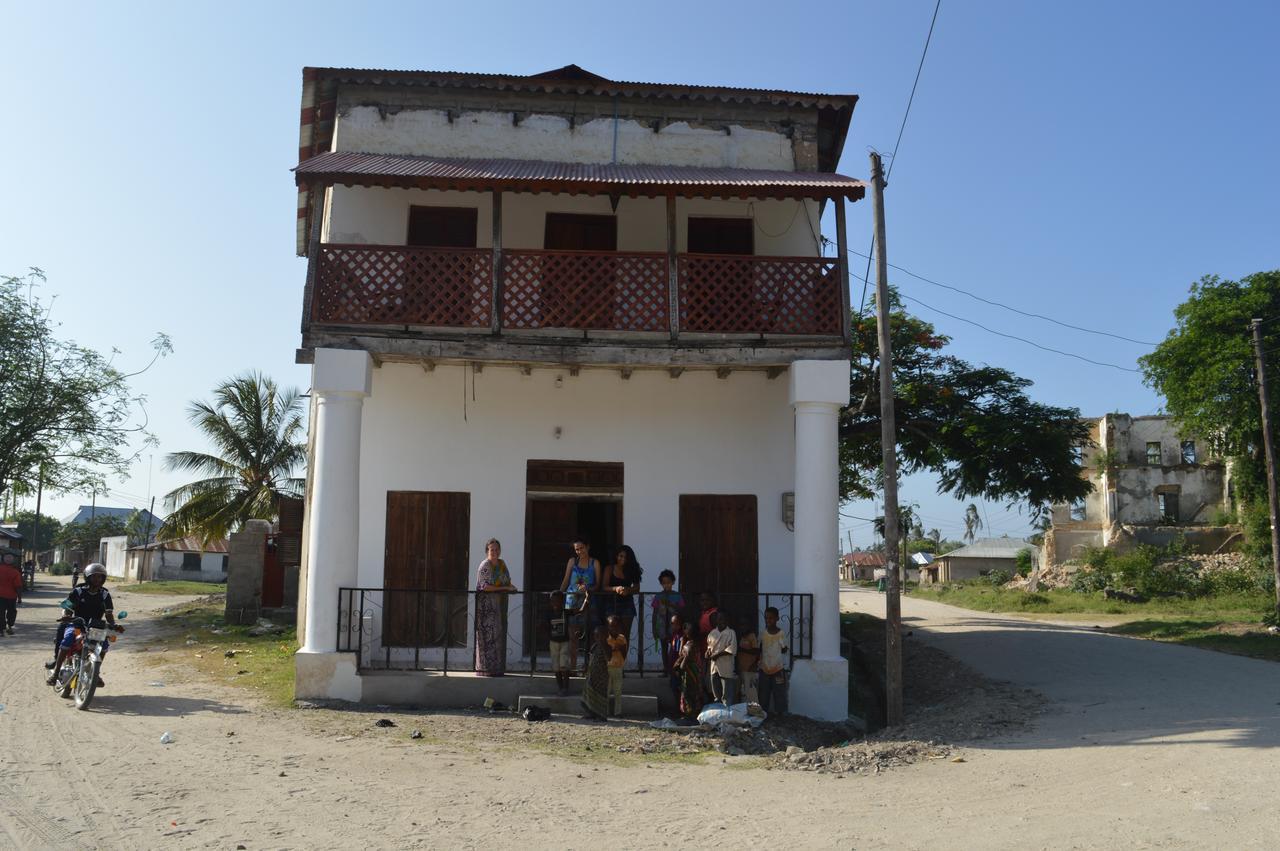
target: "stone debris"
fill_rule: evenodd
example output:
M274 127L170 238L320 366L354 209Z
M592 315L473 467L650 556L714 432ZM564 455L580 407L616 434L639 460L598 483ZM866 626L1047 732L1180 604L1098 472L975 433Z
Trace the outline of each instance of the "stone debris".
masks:
M876 774L883 770L905 766L928 760L939 760L951 756L953 750L950 746L933 742L914 741L868 740L839 747L823 748L810 752L788 753L776 767L791 770L837 773Z

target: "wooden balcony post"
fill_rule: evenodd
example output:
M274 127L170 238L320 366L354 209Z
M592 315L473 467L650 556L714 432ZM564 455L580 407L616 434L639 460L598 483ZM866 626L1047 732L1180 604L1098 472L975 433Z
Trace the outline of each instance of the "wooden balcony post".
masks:
M839 270L838 275L840 290L840 302L842 314L840 325L842 332L842 339L846 345L851 345L851 315L849 269L847 245L845 199L837 196L834 200L834 206Z
M666 197L668 284L670 339L675 342L679 337L679 291L677 253L677 233L676 198L673 194Z
M324 201L327 187L313 185L309 190L310 218L310 230L308 244L308 264L304 290L301 330L304 336L309 332L312 320L315 283L317 277L324 212Z
M492 261L491 334L500 335L502 330L503 300L502 220L502 190L493 190L492 195Z

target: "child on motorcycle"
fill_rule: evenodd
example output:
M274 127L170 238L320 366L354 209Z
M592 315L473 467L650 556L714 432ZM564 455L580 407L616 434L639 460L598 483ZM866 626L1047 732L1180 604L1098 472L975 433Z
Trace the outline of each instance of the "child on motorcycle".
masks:
M84 568L85 584L74 588L66 599L72 608L65 610L59 624L56 642L56 653L54 661L45 665L52 671L46 681L50 686L54 684L59 670L74 644L74 632L69 622L74 618L81 618L91 627L108 626L118 632L124 632L124 627L115 623L113 601L105 586L108 570L100 563L93 563ZM106 684L99 676L96 686L100 688ZM104 656L110 644L104 643L102 651Z

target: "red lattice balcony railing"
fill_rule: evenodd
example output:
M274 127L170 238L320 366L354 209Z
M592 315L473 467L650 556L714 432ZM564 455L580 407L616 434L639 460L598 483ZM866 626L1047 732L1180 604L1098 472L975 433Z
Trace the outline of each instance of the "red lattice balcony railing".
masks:
M799 335L839 336L842 332L839 264L837 258L783 257L687 254L678 257L680 327L681 332L785 334Z
M559 328L640 332L669 330L668 282L667 256L659 253L550 251L546 250L505 250L503 254L503 327L511 329Z
M313 292L313 322L341 324L381 324L476 328L490 326L492 309L492 255L488 249L460 249L365 245L321 244Z
M319 249L312 294L312 321L319 324L417 326L487 330L493 326L492 253L489 249L460 249L373 245L322 244ZM562 329L641 333L671 332L668 258L664 252L598 252L509 249L503 251L501 329L508 330ZM763 334L838 337L843 333L840 269L836 258L786 257L690 254L677 257L679 333Z

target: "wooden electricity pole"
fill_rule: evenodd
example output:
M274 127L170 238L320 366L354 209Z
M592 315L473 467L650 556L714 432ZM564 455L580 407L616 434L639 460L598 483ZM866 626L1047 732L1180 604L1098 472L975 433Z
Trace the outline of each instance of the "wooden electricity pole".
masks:
M1276 473L1273 439L1273 431L1266 375L1261 326L1262 320L1254 317L1251 322L1252 337L1256 361L1256 368L1267 478L1270 520L1271 546L1273 569L1277 578L1276 589L1276 611L1280 616L1280 529L1277 525L1277 519L1280 514L1280 501L1277 494Z
M870 156L873 208L875 220L876 304L879 362L882 456L884 487L884 533L886 554L888 558L886 594L886 721L890 727L903 723L903 694L901 642L900 575L898 560L899 523L896 469L896 436L886 248L883 198L884 174L880 156L873 151Z

